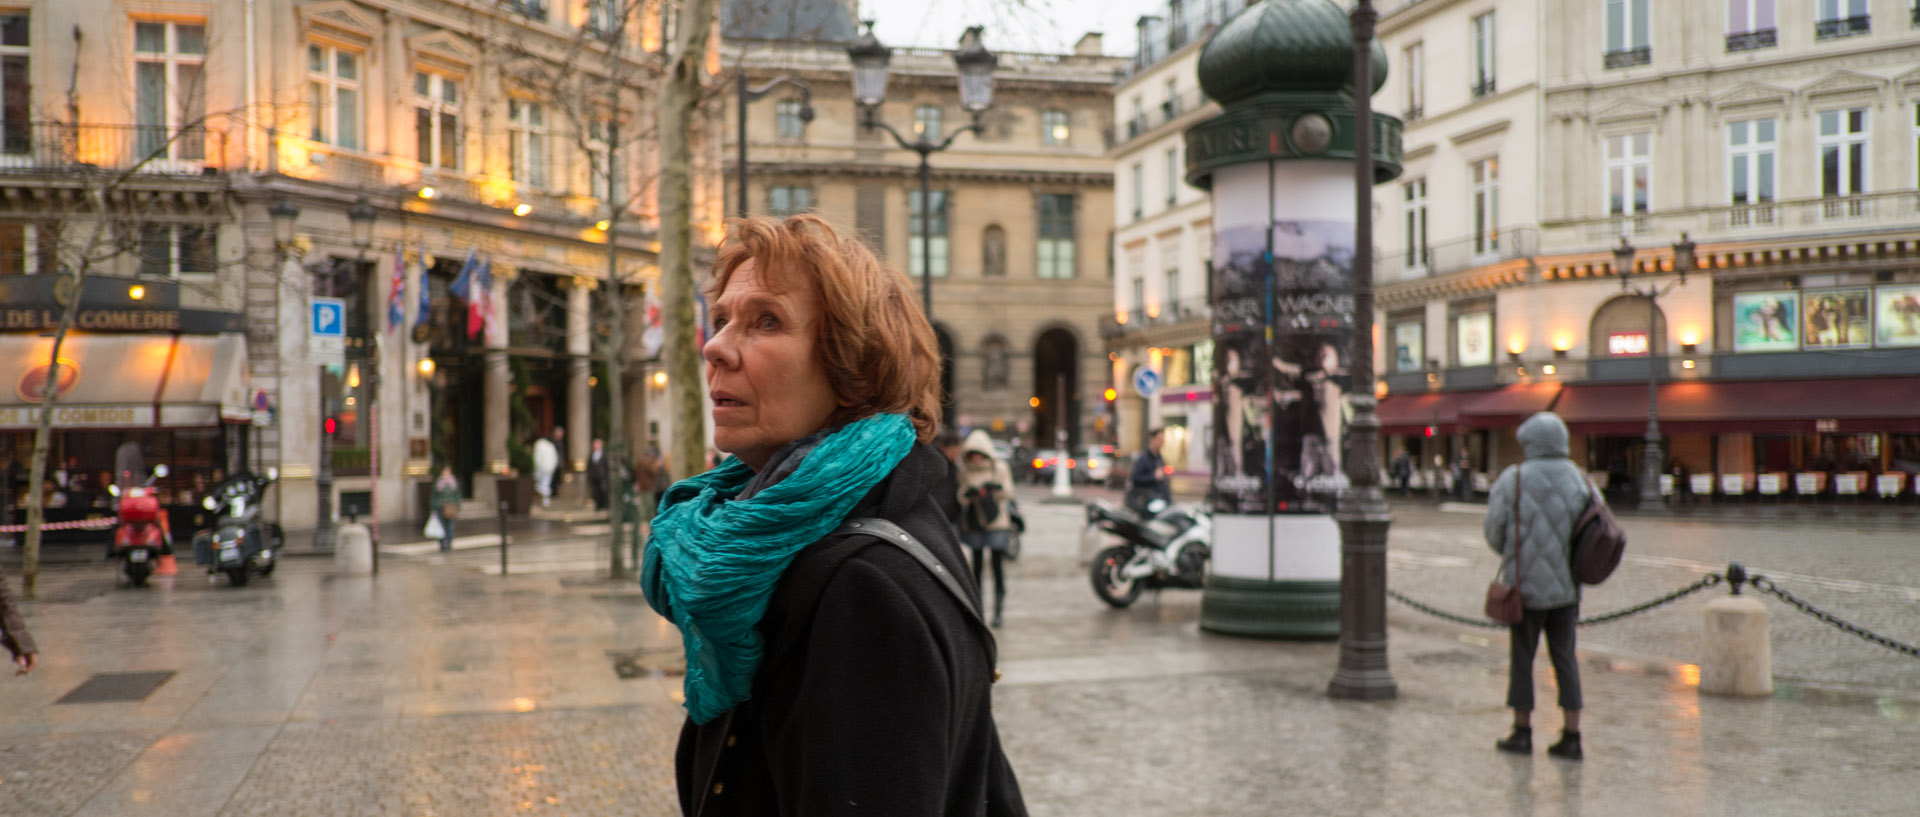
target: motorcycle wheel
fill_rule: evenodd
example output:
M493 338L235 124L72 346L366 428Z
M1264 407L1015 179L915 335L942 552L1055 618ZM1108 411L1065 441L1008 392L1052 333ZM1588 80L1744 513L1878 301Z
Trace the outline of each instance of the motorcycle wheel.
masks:
M248 569L244 566L225 569L225 571L230 581L230 584L235 587L241 587L246 586L250 577Z
M1139 580L1129 580L1122 577L1121 572L1133 556L1134 547L1122 545L1106 548L1095 555L1090 570L1090 578L1094 592L1104 602L1113 607L1123 609L1130 606L1140 595L1142 589Z
M126 573L130 587L145 587L150 573L149 564L129 562L126 565Z

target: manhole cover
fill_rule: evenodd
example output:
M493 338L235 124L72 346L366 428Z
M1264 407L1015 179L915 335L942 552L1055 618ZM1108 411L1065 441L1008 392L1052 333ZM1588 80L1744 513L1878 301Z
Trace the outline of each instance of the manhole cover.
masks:
M151 672L111 673L96 674L55 703L61 704L78 703L142 701L175 675L175 671L153 671Z

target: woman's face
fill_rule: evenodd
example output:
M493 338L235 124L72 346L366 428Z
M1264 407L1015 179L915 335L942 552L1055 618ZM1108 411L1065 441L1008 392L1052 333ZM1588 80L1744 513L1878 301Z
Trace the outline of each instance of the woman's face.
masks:
M795 285L777 293L769 289L755 261L749 260L737 269L710 309L714 330L704 349L717 448L736 456L757 472L780 447L823 428L840 404L815 353L815 339L822 311L817 294L809 287Z

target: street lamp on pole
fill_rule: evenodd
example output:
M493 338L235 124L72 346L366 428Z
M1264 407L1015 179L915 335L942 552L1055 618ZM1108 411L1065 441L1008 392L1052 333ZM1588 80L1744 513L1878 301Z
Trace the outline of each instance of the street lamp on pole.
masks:
M1648 421L1645 433L1638 501L1642 510L1658 510L1664 501L1658 479L1663 470L1663 458L1658 420L1658 385L1663 359L1658 353L1664 346L1666 336L1658 308L1658 299L1686 283L1687 273L1696 267L1695 244L1682 232L1680 240L1672 245L1673 266L1678 278L1663 285L1650 283L1643 287L1632 287L1631 278L1634 271L1636 250L1624 235L1613 252L1615 273L1620 276L1622 291L1648 299L1649 310L1647 355L1648 361Z
M958 74L962 108L970 113L972 121L942 138L940 134L923 132L911 141L878 118L878 108L885 100L885 92L892 49L880 43L872 32L873 20L866 20L864 32L847 51L853 66L853 94L861 115L861 125L864 130L879 129L891 135L900 148L915 151L919 156L921 264L923 310L931 322L932 266L930 164L930 154L947 150L961 133L978 133L982 130L981 114L992 105L993 72L998 60L981 42L982 27L970 27L962 34L961 47L953 54Z
M315 472L316 496L316 510L315 547L322 550L331 549L334 542L333 509L333 431L327 428L327 420L332 414L323 388L321 398L321 428L318 444L319 453ZM367 198L362 195L347 212L350 239L362 259L372 243L371 235L376 213ZM322 287L326 296L332 296L336 269L329 264ZM320 367L321 381L325 381L327 365L323 363ZM280 230L279 216L275 215L276 232Z
M793 85L802 94L799 118L803 124L813 121L814 111L811 105L811 90L809 85L803 81L784 76L775 77L759 87L749 87L745 64L737 67L737 85L736 89L737 107L737 172L738 198L736 211L739 218L746 218L750 214L749 195L749 180L747 170L747 122L748 104L765 96L782 84Z

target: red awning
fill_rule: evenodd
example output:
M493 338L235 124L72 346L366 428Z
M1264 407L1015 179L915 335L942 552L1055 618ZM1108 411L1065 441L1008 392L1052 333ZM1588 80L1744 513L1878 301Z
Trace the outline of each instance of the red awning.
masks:
M1382 434L1422 435L1427 427L1434 426L1436 434L1449 434L1458 431L1459 413L1462 406L1489 395L1489 391L1470 391L1466 392L1428 392L1416 394L1390 394L1379 402L1378 411Z
M1479 398L1461 407L1459 411L1459 423L1466 428L1507 428L1516 427L1533 414L1551 409L1562 392L1562 384L1553 382L1544 383L1515 384Z
M1870 432L1920 433L1920 376L1815 380L1741 381L1694 381L1662 384L1659 388L1658 414L1662 431L1682 433L1750 432L1759 433ZM1648 412L1648 387L1642 384L1568 385L1553 408L1574 432L1592 434L1639 434L1645 430Z

